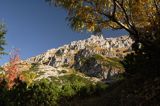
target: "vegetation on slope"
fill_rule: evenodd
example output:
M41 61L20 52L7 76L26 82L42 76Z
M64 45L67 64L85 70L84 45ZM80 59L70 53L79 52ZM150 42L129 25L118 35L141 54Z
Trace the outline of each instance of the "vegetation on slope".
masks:
M155 106L160 105L159 101L160 99L159 95L160 93L160 80L159 75L160 75L159 71L159 66L158 66L160 62L158 56L156 56L157 58L150 60L146 59L146 56L144 55L140 55L130 54L124 59L123 64L125 68L126 71L123 76L124 76L123 80L121 80L115 83L110 84L109 86L103 94L98 97L95 97L93 96L86 99L80 100L75 99L75 100L70 103L72 105L79 104L79 106L94 106L98 105L121 106Z
M76 106L74 105L81 106L107 106L105 105L114 106L158 106L160 105L159 101L160 99L159 95L160 91L160 80L159 76L149 77L151 76L144 76L136 74L134 77L128 79L122 80L113 84L109 85L109 87L99 96L92 96L85 99L80 99L82 100L76 99L74 99L71 103L70 101L70 106Z
M87 97L94 94L99 92L105 90L107 86L105 84L101 83L94 83L87 79L77 75L73 74L70 75L66 75L59 78L52 78L52 80L44 79L41 80L33 83L32 85L28 86L26 85L28 84L23 81L21 81L18 77L15 81L16 84L11 88L13 89L8 89L5 87L8 82L5 80L2 81L0 87L0 96L1 94L0 101L0 105L7 106L21 106L25 104L25 106L33 106L37 105L46 106L44 105L50 106L63 104L67 104L72 101L73 98L82 98Z

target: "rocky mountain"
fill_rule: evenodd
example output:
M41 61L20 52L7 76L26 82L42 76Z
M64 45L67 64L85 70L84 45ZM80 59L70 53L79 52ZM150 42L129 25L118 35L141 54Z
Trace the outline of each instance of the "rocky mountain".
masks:
M131 50L131 46L132 42L131 38L128 37L130 36L123 36L115 38L105 38L101 35L102 36L91 35L91 37L85 40L74 41L67 45L62 46L58 48L51 49L44 53L34 57L32 57L26 60L27 61L31 63L37 63L46 64L51 66L58 67L63 65L66 64L70 65L74 63L74 58L75 54L77 56L83 55L84 57L88 57L89 55L98 54L105 55L103 56L110 57L119 57L121 58L125 56L127 52Z
M123 67L120 62L126 54L130 53L132 51L131 46L132 42L133 43L132 39L128 36L122 36L114 38L104 38L101 34L100 36L92 35L91 36L91 37L87 39L84 40L74 41L67 45L64 45L58 48L55 48L51 49L44 53L34 57L29 58L23 62L32 66L36 64L39 64L38 69L40 73L44 73L40 78L52 76L59 76L64 74L61 74L65 71L66 72L70 72L67 70L73 70L73 69L79 72L81 72L88 76L93 77L95 77L101 79L108 79L106 80L112 79L113 76L117 76L119 73L123 73L124 71Z

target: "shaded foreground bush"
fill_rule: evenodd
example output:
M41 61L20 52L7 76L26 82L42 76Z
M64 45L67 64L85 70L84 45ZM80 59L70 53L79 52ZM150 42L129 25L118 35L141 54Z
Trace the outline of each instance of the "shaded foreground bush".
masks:
M106 88L106 85L101 83L95 84L87 79L84 78L74 74L70 74L72 75L68 75L60 77L59 79L53 78L51 81L47 79L43 79L40 81L38 81L28 87L26 83L21 81L18 79L16 80L16 84L13 88L9 90L6 88L6 84L5 80L2 81L0 85L0 106L44 106L51 106L60 104L64 104L68 102L72 99L76 97L86 97L93 94L103 90Z

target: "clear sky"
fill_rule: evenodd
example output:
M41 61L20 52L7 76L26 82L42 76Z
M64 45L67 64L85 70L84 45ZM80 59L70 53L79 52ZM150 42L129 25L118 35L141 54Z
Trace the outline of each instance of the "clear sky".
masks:
M88 38L91 34L89 33L81 33L75 32L68 26L68 22L64 19L67 15L66 11L60 8L56 8L52 6L50 6L44 1L46 0L0 0L0 20L4 22L6 24L7 30L6 38L7 44L5 47L5 51L9 53L10 52L12 48L19 48L20 50L20 55L22 59L25 59L29 57L35 56L48 50L49 49L58 47L62 45L70 43L71 41ZM111 31L107 31L106 33L105 31L105 36L110 36L121 35L125 33L124 31L115 31L117 32ZM0 59L0 64L4 64L3 63L8 61L9 56L5 55L7 56L2 56L2 59Z

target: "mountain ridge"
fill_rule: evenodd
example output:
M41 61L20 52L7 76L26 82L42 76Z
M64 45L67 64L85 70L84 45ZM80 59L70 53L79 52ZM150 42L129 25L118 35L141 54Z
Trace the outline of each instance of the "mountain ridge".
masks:
M71 70L76 70L90 77L93 77L101 79L99 80L106 79L113 79L110 77L114 76L118 76L117 75L124 72L123 66L122 66L120 62L123 58L125 56L129 53L133 51L132 50L131 46L133 42L131 38L130 37L126 35L118 37L112 38L104 38L103 35L98 36L94 35L91 35L88 39L73 41L71 43L61 46L60 47L51 49L43 53L25 60L22 62L26 62L26 64L30 64L30 67L35 64L39 64L39 67L41 67L37 69L41 71L39 72L46 72L40 77L42 78L46 78L50 76L60 76L64 74L58 74L65 70L67 73Z
M126 35L118 37L116 37L104 38L103 35L98 36L94 35L90 35L92 36L87 39L75 41L70 42L72 43L66 44L57 48L50 49L43 53L36 56L31 57L25 60L31 62L32 62L36 61L34 62L41 62L39 61L43 62L42 61L38 59L41 58L47 58L51 56L52 56L52 54L60 52L61 55L62 52L65 53L68 51L64 50L61 49L70 49L70 52L75 52L71 50L79 50L89 48L86 46L93 46L93 45L90 44L98 44L94 46L99 46L102 48L108 49L108 50L112 51L113 48L123 48L123 47L128 49L132 49L130 47L133 42L130 37Z
M117 79L118 75L124 72L126 72L125 71L121 62L123 59L127 54L132 52L132 50L131 46L133 42L131 38L130 37L126 35L118 37L112 38L104 38L103 35L98 36L94 35L91 35L88 39L73 41L71 43L61 46L60 47L51 49L43 53L33 57L27 59L20 62L19 65L20 70L24 71L32 70L39 77L35 79L39 79L53 77L57 77L76 72L79 72L91 78L93 77L99 80L110 80Z

